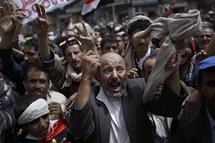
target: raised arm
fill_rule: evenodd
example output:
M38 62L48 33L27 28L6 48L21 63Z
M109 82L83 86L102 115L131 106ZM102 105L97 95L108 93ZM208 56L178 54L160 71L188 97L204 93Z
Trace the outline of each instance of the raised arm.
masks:
M90 99L90 93L91 83L94 76L96 72L97 68L100 64L99 59L96 54L95 54L91 51L90 51L83 57L82 61L83 69L83 74L82 78L77 94L73 109L71 112L68 124L71 132L75 139L76 140L85 141L89 139L95 129L95 125L94 121L93 112L91 108Z
M176 70L164 81L164 85L162 90L161 95L154 95L153 98L146 103L147 108L153 113L156 114L163 116L175 117L176 116L180 113L182 104L187 95L187 92L183 85L180 81L178 68L176 68ZM177 52L173 54L167 62L165 69L166 70L173 68L179 64L179 56L180 56Z
M0 46L0 58L4 67L2 73L3 71L3 74L20 85L22 84L22 81L24 77L24 71L23 67L16 63L12 55L12 44L13 40L17 40L14 38L16 38L20 30L22 25L22 21L25 17L25 16L22 11L18 10L14 10L12 3L10 2L5 1L0 9L0 31L1 35Z
M47 31L48 33L48 19L43 5L35 4L36 10L38 14L38 16L33 22L33 28L38 37L39 47L39 55L42 60L42 63L44 67L48 71L50 78L52 82L58 89L60 91L66 79L66 72L63 66L60 61L55 60L55 56L53 52L49 47L48 42ZM67 94L66 96L68 96Z
M82 110L89 101L90 93L90 91L91 83L93 79L96 72L97 68L100 64L100 60L96 54L91 51L88 51L86 55L83 56L82 63L82 68L83 76L77 93L75 105L75 109L80 110Z
M48 20L47 16L45 12L45 9L43 5L35 4L36 9L38 16L33 22L33 27L34 31L37 35L38 36L39 52L43 59L47 61L51 60L50 50L48 44L48 39L47 35L48 29Z

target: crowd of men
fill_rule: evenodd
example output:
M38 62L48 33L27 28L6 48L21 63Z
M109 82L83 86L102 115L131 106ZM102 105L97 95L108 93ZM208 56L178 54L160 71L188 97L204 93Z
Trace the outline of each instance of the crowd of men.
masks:
M167 5L159 18L152 19L142 14L138 14L126 20L123 24L115 23L108 24L105 28L96 26L91 28L85 21L74 25L74 31L60 34L56 39L50 40L48 35L49 29L48 19L43 5L35 4L35 8L38 16L31 24L34 31L31 35L24 35L25 42L19 38L22 33L22 21L25 17L22 11L14 8L12 3L5 1L0 11L0 30L1 34L0 47L0 143L145 143L215 143L215 49L214 22L204 18L198 10L194 10L187 13L173 14L174 2Z

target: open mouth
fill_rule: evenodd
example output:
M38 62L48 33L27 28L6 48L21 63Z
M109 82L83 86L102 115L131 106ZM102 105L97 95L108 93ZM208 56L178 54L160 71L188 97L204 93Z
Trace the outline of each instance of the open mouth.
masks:
M118 91L120 88L120 82L118 81L111 81L109 85L110 85L111 89L116 90Z

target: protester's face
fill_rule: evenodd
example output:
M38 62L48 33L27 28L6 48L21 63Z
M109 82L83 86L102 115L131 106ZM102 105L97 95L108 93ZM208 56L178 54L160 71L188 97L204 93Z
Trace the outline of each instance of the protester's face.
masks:
M38 66L40 62L39 56L38 55L35 49L35 47L31 46L26 46L24 49L24 59L29 65Z
M34 93L38 93L36 94L41 95L41 97L45 98L48 91L49 85L49 79L47 74L41 71L30 71L27 76L27 78L24 82L24 86L25 86L27 92L29 93L33 92Z
M47 133L48 133L49 123L49 116L50 115L46 114L42 116L24 125L23 124L23 129L34 136L38 138L42 138L46 137Z
M200 50L205 49L207 48L211 39L213 35L213 30L209 28L203 28L201 32L197 35L197 43L200 49Z
M139 32L138 30L136 33L135 31L132 35L131 41L136 55L138 59L139 57L139 59L143 57L144 57L148 50L151 39L151 37L148 33L146 36L142 36L141 38L141 36L137 37L133 36L138 32Z
M215 118L215 71L213 72L204 72L201 74L202 82L200 86L200 92L204 99L204 101L211 113L212 112Z
M81 71L81 61L82 53L78 45L73 45L69 47L65 50L65 57L68 63L77 71Z
M101 65L99 71L99 76L100 82L107 96L113 97L117 97L121 96L124 91L126 84L126 70L125 63L121 56L117 55L119 54L111 53L107 53L101 57Z
M105 54L109 52L113 52L119 54L119 52L118 43L116 42L106 42L104 45L103 49L102 50L102 54Z

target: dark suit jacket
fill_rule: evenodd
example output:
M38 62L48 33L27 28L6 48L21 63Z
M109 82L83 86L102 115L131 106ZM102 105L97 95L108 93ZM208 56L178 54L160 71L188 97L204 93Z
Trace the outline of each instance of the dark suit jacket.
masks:
M144 79L132 79L127 81L127 89L122 97L122 105L125 122L130 139L131 143L144 143L142 142L150 143L154 143L154 138L153 134L154 131L151 123L147 115L147 109L154 113L161 115L170 116L177 116L180 111L181 102L182 103L184 98L178 96L173 92L170 89L166 88L162 96L156 96L149 102L144 106L142 101L142 97L144 92ZM109 140L111 124L110 125L111 118L109 113L106 107L103 103L96 99L96 95L97 95L99 91L99 87L92 88L90 102L81 110L72 110L69 122L69 127L76 140L86 140L87 142L98 143L109 143Z
M180 114L179 118L178 120L173 122L172 129L171 128L172 139L172 143L212 143L212 139L210 127L208 117L205 108L205 106L203 106L200 113L198 118L193 122L189 122L185 119L184 118L183 114Z

